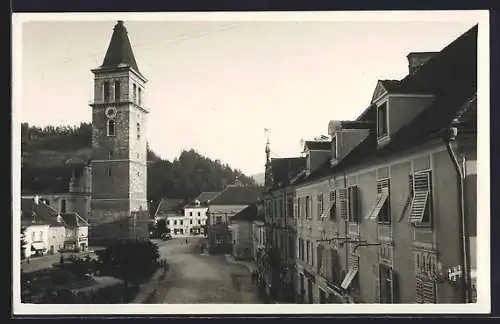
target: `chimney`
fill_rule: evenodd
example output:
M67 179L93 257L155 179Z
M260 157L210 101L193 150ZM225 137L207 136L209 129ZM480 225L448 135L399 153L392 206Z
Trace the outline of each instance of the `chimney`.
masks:
M424 64L437 54L440 52L412 52L407 55L409 69L409 73L412 74L421 66Z
M35 204L37 204L38 206L39 202L39 196L37 195L35 195L33 199Z

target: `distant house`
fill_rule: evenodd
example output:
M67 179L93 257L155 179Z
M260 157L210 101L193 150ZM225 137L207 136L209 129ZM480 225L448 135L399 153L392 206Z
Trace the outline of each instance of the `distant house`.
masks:
M53 254L64 247L65 231L64 221L57 211L35 196L34 198L21 198L21 229L24 231L26 244L25 247L25 256L28 257L36 255L43 255L49 253Z
M165 219L166 221L167 230L169 231L172 236L184 236L185 229L184 227L183 200L179 199L163 198L160 202L156 211L154 214L154 221L157 222L161 219Z
M88 222L76 213L65 213L60 215L64 220L66 231L65 229L65 233L64 250L73 250L77 249L81 251L84 251L88 249L88 229L89 225Z
M209 203L208 214L209 225L208 226L208 244L210 253L221 252L231 252L231 236L228 226L232 217L248 206L257 202L262 196L261 192L255 187L243 185L238 182L232 185L229 185L217 196Z
M205 230L207 222L207 218L208 204L212 200L220 193L218 192L202 192L199 196L184 207L184 218L183 220L185 224L185 235L201 235L205 234Z
M235 259L252 259L253 241L253 237L252 224L254 220L257 220L258 216L257 204L252 204L243 209L231 218L229 227L231 235L232 245L232 254Z

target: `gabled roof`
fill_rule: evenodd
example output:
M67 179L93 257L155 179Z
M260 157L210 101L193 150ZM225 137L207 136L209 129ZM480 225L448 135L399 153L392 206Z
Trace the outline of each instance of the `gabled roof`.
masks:
M306 141L304 147L305 149L314 150L330 150L331 148L331 143L328 141Z
M230 185L232 186L227 186L225 190L215 197L210 203L210 205L247 205L255 203L262 197L262 193L258 189L251 186L241 185Z
M72 213L64 213L60 214L63 219L65 224L69 227L74 228L74 227L87 226L89 225L87 221L81 217L78 213L74 212Z
M233 221L248 221L250 222L258 219L257 207L256 204L251 204L233 216L230 220Z
M198 197L193 200L187 205L184 207L193 207L195 206L195 202L198 201L200 202L200 206L205 206L218 195L221 193L219 192L202 192Z
M271 188L276 188L285 186L290 184L291 179L297 175L301 171L306 167L306 157L292 157L290 158L281 158L271 159L271 167L272 179L273 183Z
M162 198L158 206L155 216L180 213L182 212L183 205L183 201L184 200L180 199Z
M396 85L392 81L387 90L408 93L425 93L434 95L436 99L433 104L393 135L389 143L381 148L377 147L376 134L373 132L336 165L332 169L328 161L308 176L297 180L297 184L306 183L313 181L351 166L400 152L424 143L441 136L444 130L455 124L468 131L477 129L477 110L476 106L477 76L477 24L453 42L411 74L407 76ZM358 119L367 120L376 116L376 107L372 104Z
M54 209L40 200L37 204L33 198L21 198L21 222L22 226L39 225L64 226L64 222L58 222L57 220L58 212Z
M114 27L112 36L102 65L99 67L100 69L109 68L113 68L124 67L128 66L140 74L132 49L126 28L123 23L120 19Z

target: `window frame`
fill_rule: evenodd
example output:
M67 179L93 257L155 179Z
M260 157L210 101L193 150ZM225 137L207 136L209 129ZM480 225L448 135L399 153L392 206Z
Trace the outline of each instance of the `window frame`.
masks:
M433 204L433 193L432 170L419 170L421 171L416 171L409 175L409 182L411 200L409 208L409 217L408 221L415 227L432 227L433 219L433 212L432 208ZM414 204L416 201L416 199L425 199L425 206L419 219L417 219L417 216L412 216L414 209ZM415 176L423 176L427 177L427 190L416 190ZM426 198L421 198L423 194Z
M386 101L377 106L377 139L381 139L385 138L389 136L389 115L388 110L389 110L387 101ZM383 119L383 126L382 128L380 124ZM381 111L383 112L382 117L381 115ZM383 128L383 132L381 131ZM385 118L380 118L383 117Z
M111 118L109 119L108 119L106 124L107 134L108 137L115 137L116 135L116 123L115 119ZM112 132L110 131L111 129L112 131Z
M324 206L324 198L322 193L318 194L317 194L316 198L317 216L317 220L321 220L323 218Z

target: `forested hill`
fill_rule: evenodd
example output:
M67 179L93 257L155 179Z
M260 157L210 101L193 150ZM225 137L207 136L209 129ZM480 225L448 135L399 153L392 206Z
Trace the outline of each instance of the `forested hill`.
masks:
M43 190L52 187L51 181L61 178L60 173L68 174L70 169L83 165L91 159L91 124L81 122L80 126L72 127L60 126L56 127L50 126L42 128L22 123L23 162L22 177L22 191L29 191ZM236 177L244 184L256 185L253 179L245 175L240 171L218 161L214 161L198 153L194 149L182 151L180 156L172 161L162 159L148 148L148 200L158 201L162 197L189 199L196 197L202 191L220 191L228 184L233 183Z

